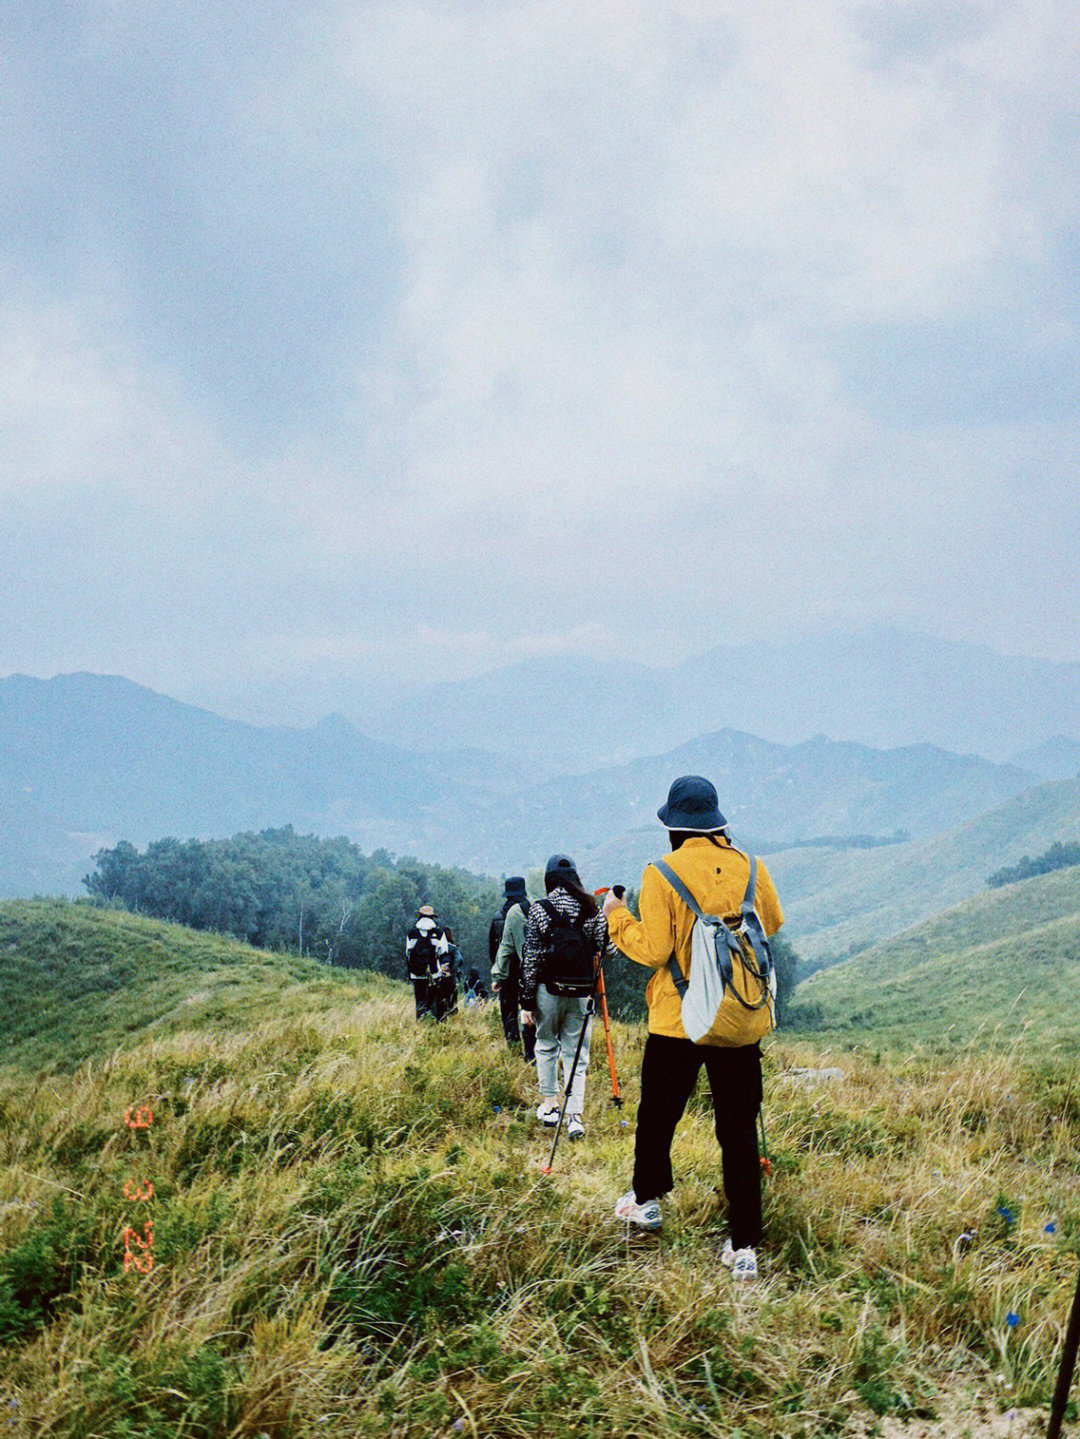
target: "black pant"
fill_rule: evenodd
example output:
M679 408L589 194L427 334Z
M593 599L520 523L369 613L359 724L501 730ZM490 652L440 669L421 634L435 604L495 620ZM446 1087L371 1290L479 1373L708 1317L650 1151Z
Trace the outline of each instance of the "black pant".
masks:
M500 985L499 994L500 1011L505 1037L509 1045L516 1045L521 1039L518 1020L518 996L519 988L516 978L507 977Z
M528 1063L533 1061L535 1052L536 1030L535 1025L526 1024L519 1026L518 1018L519 1006L519 984L516 977L510 976L501 982L499 992L500 1009L504 1034L509 1045L514 1046L520 1041L523 1047L524 1058Z
M435 1019L440 1021L457 1012L458 1002L458 995L456 977L450 975L431 981L434 998L433 1011Z
M417 1020L435 1016L436 997L431 980L425 977L412 978L414 992L416 1015Z
M635 1141L634 1193L639 1204L666 1194L673 1186L670 1153L674 1132L695 1087L700 1068L704 1063L711 1091L716 1135L721 1151L724 1189L728 1204L732 1243L735 1248L756 1247L761 1239L761 1180L756 1121L762 1098L761 1049L756 1045L727 1048L695 1044L688 1039L648 1034L642 1062L641 1093Z

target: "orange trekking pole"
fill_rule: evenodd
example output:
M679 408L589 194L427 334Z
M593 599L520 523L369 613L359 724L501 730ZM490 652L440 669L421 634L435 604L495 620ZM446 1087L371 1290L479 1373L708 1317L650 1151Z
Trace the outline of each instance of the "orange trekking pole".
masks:
M601 966L597 990L600 1000L612 1086L612 1102L618 1108L622 1107L623 1101L620 1092L612 1037L609 1011L606 996L606 987ZM593 892L598 897L607 893L609 886Z

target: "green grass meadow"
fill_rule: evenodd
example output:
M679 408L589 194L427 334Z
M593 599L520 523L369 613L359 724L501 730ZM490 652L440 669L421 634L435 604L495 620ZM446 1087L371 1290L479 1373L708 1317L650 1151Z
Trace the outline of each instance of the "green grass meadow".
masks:
M804 1013L814 1009L821 1038L895 1046L916 1044L938 1049L1007 1048L1019 1042L1022 1049L1051 1053L1060 1060L1080 1058L1080 866L986 891L839 964L810 976L797 990L796 1003Z
M629 1181L643 1029L614 1027L626 1108L612 1106L601 1036L594 1038L584 1143L561 1145L552 1176L542 1172L551 1136L535 1122L535 1077L504 1044L494 1007L464 1011L442 1026L416 1025L406 987L83 906L22 902L0 905L3 1064L0 1073L0 1432L16 1439L307 1439L311 1436L712 1436L833 1435L983 1433L976 1415L1002 1416L1015 1439L1045 1420L1080 1250L1080 1088L1070 1056L1018 1034L1010 1045L935 1050L918 1042L894 1048L776 1035L766 1044L766 1122L772 1160L760 1281L737 1287L717 1261L724 1229L718 1157L705 1090L696 1096L675 1141L676 1182L659 1236L629 1236L610 1211ZM810 1084L798 1069L839 1067L842 1080ZM967 1429L938 1427L959 1412Z

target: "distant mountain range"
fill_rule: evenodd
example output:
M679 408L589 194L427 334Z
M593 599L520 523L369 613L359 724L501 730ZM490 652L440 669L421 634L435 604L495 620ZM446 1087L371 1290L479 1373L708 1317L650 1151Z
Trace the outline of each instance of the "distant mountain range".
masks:
M532 778L598 768L669 750L727 727L790 746L821 734L886 750L925 742L956 753L972 753L1003 761L1025 752L1033 761L1017 760L1044 778L1059 778L1080 768L1080 665L1001 655L975 644L950 642L879 626L855 633L825 633L774 645L727 645L667 668L569 658L532 660L477 678L436 684L379 709L367 699L352 715L366 734L417 749L451 750L474 746L513 757ZM1046 745L1064 735L1064 749Z
M706 774L716 784L725 816L738 842L760 850L820 836L928 836L993 807L1037 782L1032 772L970 756L953 755L927 744L886 751L820 738L789 747L726 728L661 755L581 775L560 777L507 797L490 838L497 849L532 855L544 850L556 835L597 874L635 881L664 836L655 813L675 775L686 773Z
M725 728L655 756L540 782L507 757L471 750L420 753L370 739L342 718L330 718L306 729L262 728L229 720L151 692L122 678L77 674L44 681L16 675L0 682L0 894L75 891L96 850L124 838L141 845L155 838L223 835L291 823L301 831L347 835L368 851L380 848L491 873L523 869L558 849L576 854L587 882L635 881L664 838L654 813L678 772L702 772L713 777L738 841L757 848L782 846L823 836L891 836L906 830L914 846L1031 788L1039 776L1026 769L921 745L886 751L819 738L790 747ZM854 853L811 849L777 857L774 868L787 871L793 937L822 935L824 916L845 923L871 903L853 894L841 904L816 900L817 876L843 874ZM905 844L859 852L858 873L894 863ZM827 938L830 954L850 943L842 927ZM1004 851L988 869L1020 857Z
M95 849L123 837L141 845L159 836L211 836L290 823L307 832L348 835L366 848L449 856L445 816L490 803L513 779L512 767L498 757L471 753L421 755L370 740L345 721L332 717L308 729L261 728L222 718L155 693L118 677L74 673L43 681L16 675L0 682L0 801L4 816L0 844L0 892L11 895L75 888Z

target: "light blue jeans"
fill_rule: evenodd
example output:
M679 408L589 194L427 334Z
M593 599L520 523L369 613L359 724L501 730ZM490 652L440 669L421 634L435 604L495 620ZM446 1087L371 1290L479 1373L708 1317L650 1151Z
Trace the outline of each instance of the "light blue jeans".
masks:
M582 1028L586 1026L567 1108L568 1114L581 1114L584 1108L585 1086L591 1039L592 1017L587 1017L588 999L552 995L542 983L537 989L536 1006L537 1029L535 1054L541 1098L555 1100L559 1091L559 1062L561 1058L563 1083L568 1082Z

